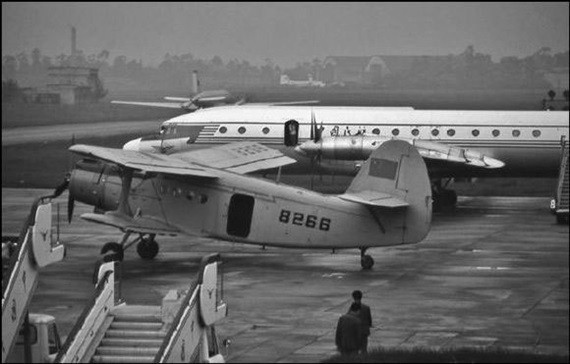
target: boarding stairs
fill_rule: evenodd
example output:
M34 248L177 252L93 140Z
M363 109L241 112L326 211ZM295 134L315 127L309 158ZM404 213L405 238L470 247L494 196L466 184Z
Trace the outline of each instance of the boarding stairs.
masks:
M52 242L52 206L50 198L39 198L34 203L18 238L16 244L10 244L3 246L2 279L2 364L5 362L14 345L37 285L40 269L56 262L63 260L65 253L65 247L57 242ZM4 263L4 248L8 253L8 258Z
M187 290L183 291L172 290L163 298L161 306L128 305L121 300L119 290L120 285L115 279L115 270L120 268L119 262L107 262L100 265L97 286L88 306L84 310L68 337L63 347L55 359L55 363L143 363L184 362L211 362L223 359L219 353L217 342L212 342L213 324L227 315L227 307L221 300L217 266L221 262L219 254L204 257L200 271Z
M162 321L161 306L132 306L126 305L115 308L111 314L112 321L101 342L97 348L91 362L96 363L152 363L167 333L166 328Z
M568 223L569 209L569 141L565 140L562 145L562 156L561 160L560 171L557 188L556 201L556 206L555 213L557 217L557 221L560 223Z

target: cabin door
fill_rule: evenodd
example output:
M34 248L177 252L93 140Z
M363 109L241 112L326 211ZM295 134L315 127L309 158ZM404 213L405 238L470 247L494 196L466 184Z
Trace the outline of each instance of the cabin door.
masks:
M299 124L296 120L290 120L285 123L284 138L284 145L287 146L298 146Z
M245 238L249 235L251 226L254 205L255 199L251 196L240 194L235 194L231 197L228 210L227 229L227 234L238 237Z

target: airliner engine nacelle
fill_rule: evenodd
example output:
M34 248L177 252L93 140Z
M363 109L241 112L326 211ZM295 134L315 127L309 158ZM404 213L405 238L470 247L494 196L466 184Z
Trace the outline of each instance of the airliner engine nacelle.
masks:
M316 142L309 140L296 147L294 151L307 156L319 156L326 159L349 160L366 160L374 150L387 141L401 138L397 138L378 136L370 136L361 135L357 136L343 136L324 138ZM473 150L420 139L402 139L415 147L423 158L460 163L488 169L500 168L505 165L502 161L495 159Z
M117 167L100 162L88 159L83 159L77 163L71 175L69 185L69 197L71 201L78 201L93 206L98 210L108 211L115 210L118 206L119 199L121 191L121 180Z

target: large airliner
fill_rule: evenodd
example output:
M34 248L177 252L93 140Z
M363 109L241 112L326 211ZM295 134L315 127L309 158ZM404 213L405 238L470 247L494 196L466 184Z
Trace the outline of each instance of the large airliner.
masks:
M433 143L437 148L428 148L427 154L437 153L443 147L455 148L446 154L473 155L482 160L488 159L487 168L480 168L474 163L446 163L447 157L433 160L428 165L431 180L452 177L494 176L499 177L558 177L561 143L568 139L569 115L568 111L500 111L454 110L417 110L407 107L359 107L239 105L205 109L173 118L162 123L160 134L136 139L125 144L124 149L168 153L240 141L255 141L275 148L299 161L288 173L306 173L313 170L315 158L310 152L319 149L318 171L354 175L367 155L352 153L375 138L380 141L395 138L421 143ZM315 126L318 127L319 140L315 140ZM319 144L307 147L311 140Z

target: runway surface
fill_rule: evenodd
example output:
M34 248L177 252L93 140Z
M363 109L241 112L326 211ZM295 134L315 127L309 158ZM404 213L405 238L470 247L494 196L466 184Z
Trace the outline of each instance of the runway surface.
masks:
M186 288L197 271L201 257L213 252L220 252L224 261L224 299L229 305L229 316L216 327L221 339L228 338L232 341L225 358L231 362L317 362L335 353L334 332L338 318L350 306L352 289L361 289L364 294L363 302L371 306L373 326L368 347L430 347L497 346L543 353L569 354L569 227L555 224L555 217L548 212L549 198L499 197L460 197L458 207L453 211L434 214L433 228L426 239L420 244L368 250L376 262L372 271L361 271L358 251L341 251L333 254L329 251L266 248L198 239L171 237L158 239L161 251L156 259L149 262L141 260L134 249L126 251L123 275L123 296L128 303L160 305L161 299L169 290ZM91 275L99 250L104 243L119 239L118 230L81 221L77 216L91 209L78 203L72 225L62 224L62 240L68 248L66 261L44 269L30 312L43 312L56 316L61 334L67 335L92 292ZM34 197L51 192L46 190L2 189L2 233L17 233ZM63 195L60 199L63 218L66 199Z
M142 135L149 133L158 132L161 121L154 120L148 121L120 121L93 123L88 123L66 124L43 126L12 128L2 129L2 147L7 146L25 143L30 143L50 141L69 141L72 137L81 138L96 136L111 136L129 133L130 132L136 132Z

